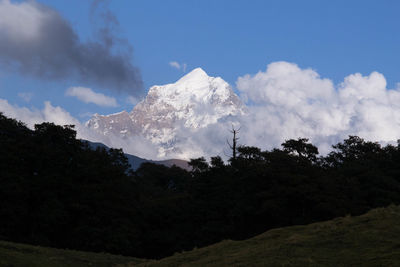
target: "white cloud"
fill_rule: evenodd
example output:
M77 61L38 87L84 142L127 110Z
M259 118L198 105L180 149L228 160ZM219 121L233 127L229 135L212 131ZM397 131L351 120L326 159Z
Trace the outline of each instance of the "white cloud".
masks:
M44 107L42 110L36 109L31 109L24 107L20 107L16 105L11 105L8 101L4 99L0 99L0 112L3 112L8 117L17 119L25 123L28 127L33 128L34 124L45 122L52 122L59 125L65 125L69 124L80 125L79 121L74 118L66 111L60 107L55 107L48 101L44 102Z
M173 61L169 62L169 64L170 66L179 70L183 70L181 71L186 72L187 66L187 64L185 63L180 63L176 61Z
M58 106L54 106L48 101L44 102L44 106L42 110L33 108L31 109L10 104L7 100L0 98L0 111L7 117L16 119L25 123L29 128L33 129L35 124L39 124L43 122L51 122L60 125L74 125L77 132L77 138L88 140L95 142L100 142L110 147L123 148L124 152L147 158L156 158L157 147L144 138L140 136L133 137L127 140L116 137L108 137L99 134L93 131L88 128L64 109Z
M0 111L7 117L16 119L25 123L29 128L33 129L35 124L39 124L45 122L50 122L54 123L58 125L75 125L75 129L77 130L77 137L88 140L101 140L97 134L91 131L81 124L77 119L70 115L67 111L62 108L57 106L53 106L49 101L44 102L44 108L40 110L40 109L21 107L10 104L6 99L0 99Z
M245 129L241 134L243 144L272 148L279 146L285 139L303 137L310 138L312 142L319 146L321 151L326 152L334 144L350 135L357 135L368 140L384 142L392 142L400 138L400 89L390 90L386 88L386 80L382 74L374 72L367 76L363 76L358 73L347 76L341 84L335 86L331 80L320 77L317 72L311 69L301 69L296 64L285 62L275 62L269 64L265 72L260 72L252 76L248 75L238 78L237 87L242 97L249 105L249 114L241 120Z
M35 124L39 124L45 122L50 122L54 123L58 125L74 125L77 132L77 138L93 141L95 142L110 143L109 139L96 133L87 128L86 126L80 123L77 119L70 115L67 111L60 107L54 106L48 101L44 102L44 106L42 110L33 108L31 109L10 104L7 100L0 98L0 110L5 116L19 120L26 124L29 128L33 129Z
M94 91L89 88L81 87L72 87L68 89L67 88L66 95L69 96L73 96L86 103L92 103L100 106L107 107L117 107L118 105L116 99L112 97L106 96L103 94L94 92Z

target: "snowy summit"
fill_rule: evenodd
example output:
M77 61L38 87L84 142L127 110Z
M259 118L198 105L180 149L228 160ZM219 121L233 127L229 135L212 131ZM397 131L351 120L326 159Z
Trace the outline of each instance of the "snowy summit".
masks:
M94 129L97 132L110 137L115 136L126 138L137 135L143 136L154 144L160 145L160 156L165 156L168 151L173 151L178 148L174 145L180 142L180 132L185 131L195 132L200 129L216 123L220 120L226 117L244 114L244 106L237 95L233 91L229 84L219 77L209 77L206 72L200 68L196 68L174 83L165 85L151 87L145 99L137 104L130 113L126 112L103 116L97 114L90 120L86 123L87 127Z

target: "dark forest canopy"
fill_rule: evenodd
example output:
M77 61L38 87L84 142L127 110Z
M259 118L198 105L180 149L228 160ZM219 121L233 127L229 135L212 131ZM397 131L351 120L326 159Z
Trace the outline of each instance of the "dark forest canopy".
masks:
M193 170L189 172L174 166L170 168L146 162L135 172L129 171L129 164L121 150L90 149L86 143L76 139L76 133L73 126L58 126L51 123L43 123L30 130L22 123L0 115L0 217L0 239L55 247L94 251L102 251L139 257L160 258L180 251L208 245L224 239L245 239L276 227L321 221L348 214L357 215L376 207L400 203L400 146L389 145L385 146L353 136L333 146L333 151L325 156L319 156L318 149L304 138L285 141L280 149L262 151L256 147L238 146L236 158L225 163L217 155L208 162L203 158L190 160Z

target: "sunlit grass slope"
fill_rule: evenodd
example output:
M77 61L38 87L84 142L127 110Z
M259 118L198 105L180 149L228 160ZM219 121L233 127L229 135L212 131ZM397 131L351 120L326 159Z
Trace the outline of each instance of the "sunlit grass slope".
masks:
M400 266L400 206L391 206L387 208L375 209L362 216L354 217L347 216L329 221L302 226L287 227L271 230L253 238L243 241L226 241L207 247L177 254L161 260L142 263L139 266ZM138 266L133 262L132 266Z

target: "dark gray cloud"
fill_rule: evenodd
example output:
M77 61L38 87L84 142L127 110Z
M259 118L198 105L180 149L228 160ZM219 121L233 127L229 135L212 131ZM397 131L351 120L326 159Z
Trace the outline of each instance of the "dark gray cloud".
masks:
M93 0L90 9L90 19L92 24L96 27L95 31L98 39L99 38L106 47L111 48L116 45L121 45L125 47L125 49L132 50L132 48L129 44L127 40L118 36L117 34L119 31L119 22L116 16L112 13L108 7L109 0Z
M142 91L142 82L139 69L132 65L132 49L128 42L115 34L118 30L118 20L107 8L106 1L94 1L91 10L91 19L97 27L95 40L82 42L77 34L68 22L55 10L34 1L18 3L7 0L0 0L0 66L9 70L15 71L42 79L58 80L71 78L86 84L93 84L109 89L123 91L133 94Z

